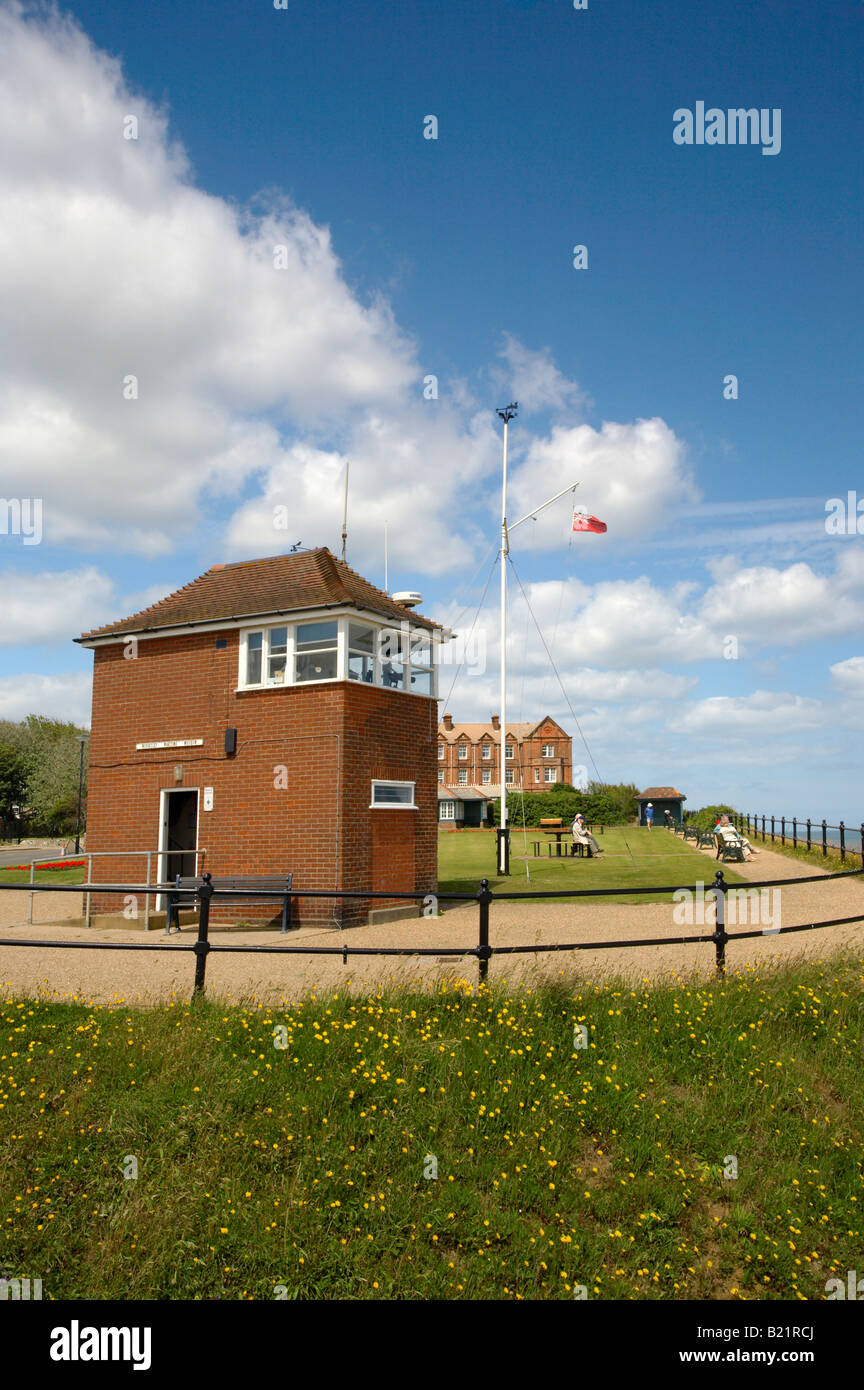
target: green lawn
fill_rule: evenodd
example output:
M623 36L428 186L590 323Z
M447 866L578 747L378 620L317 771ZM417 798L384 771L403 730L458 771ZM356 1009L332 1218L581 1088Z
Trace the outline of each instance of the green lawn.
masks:
M825 1299L827 1280L861 1268L864 1191L864 1079L860 1043L864 996L861 960L841 958L702 985L536 987L515 992L453 984L434 991L320 996L283 1008L201 1001L147 1010L30 1000L0 1002L0 1271L8 1278L42 1278L44 1299L569 1299L583 1286L589 1299Z
M508 880L497 876L495 831L439 831L439 892L476 893L481 878L488 876L492 890L531 893L531 889L550 890L600 888L633 888L634 892L616 899L623 904L665 900L638 892L649 886L687 886L700 881L709 885L718 867L722 867L726 883L740 883L744 881L731 864L721 864L667 830L625 826L593 831L604 854L601 859L554 857L555 839L535 830L514 830L511 835L511 873ZM541 840L542 858L533 859L533 841ZM547 840L552 839L553 858L547 858Z
M86 875L86 865L78 868L55 870L36 869L34 879L35 883L84 883ZM30 884L30 868L16 869L0 868L0 883L13 883Z

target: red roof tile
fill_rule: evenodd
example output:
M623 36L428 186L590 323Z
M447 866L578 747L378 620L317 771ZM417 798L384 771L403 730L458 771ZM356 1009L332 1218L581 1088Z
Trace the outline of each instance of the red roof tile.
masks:
M392 599L335 557L326 547L234 564L218 565L155 604L123 620L87 632L75 640L81 642L101 637L248 618L257 619L327 607L355 607L390 619L409 619L411 623L431 630L440 626Z

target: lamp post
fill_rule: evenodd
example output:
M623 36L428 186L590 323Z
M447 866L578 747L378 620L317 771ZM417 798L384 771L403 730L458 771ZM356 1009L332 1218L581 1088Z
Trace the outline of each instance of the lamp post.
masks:
M87 735L77 735L76 738L80 745L79 762L78 795L77 800L76 834L75 841L75 854L79 854L80 846L81 817L82 807L83 773L84 746L87 740Z

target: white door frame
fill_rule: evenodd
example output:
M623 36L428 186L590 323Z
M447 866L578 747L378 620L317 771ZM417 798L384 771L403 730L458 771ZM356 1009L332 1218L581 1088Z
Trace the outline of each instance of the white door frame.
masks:
M189 787L175 786L160 790L158 837L157 882L168 882L167 838L168 822L168 797L179 792L194 792L196 797L196 814L195 865L197 871L197 857L200 835L200 787ZM167 910L167 896L161 893L156 902L156 911Z

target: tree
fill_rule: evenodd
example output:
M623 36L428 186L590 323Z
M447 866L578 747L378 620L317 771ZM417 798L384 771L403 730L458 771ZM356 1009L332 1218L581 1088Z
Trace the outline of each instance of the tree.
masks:
M13 805L21 806L25 798L27 783L27 775L25 763L16 748L7 743L0 743L0 815L11 815Z
M19 794L25 804L31 829L52 833L72 832L76 821L80 749L76 735L87 732L72 723L32 714L17 724L6 721L0 722L0 745L7 747L17 756L26 784ZM82 810L86 793L86 761L82 796Z

